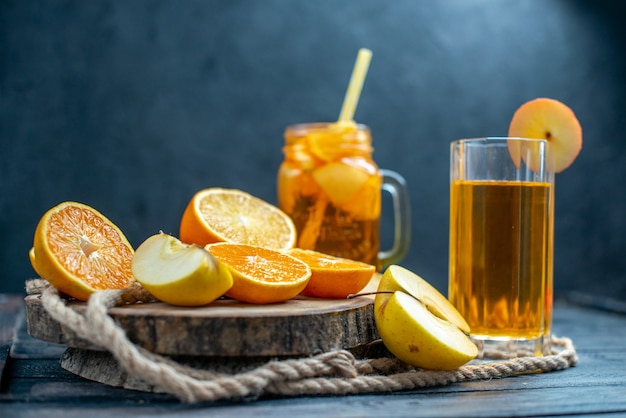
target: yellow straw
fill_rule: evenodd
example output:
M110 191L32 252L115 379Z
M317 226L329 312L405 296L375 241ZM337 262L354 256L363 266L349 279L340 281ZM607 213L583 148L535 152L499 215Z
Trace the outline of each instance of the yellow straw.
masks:
M362 88L372 56L372 52L368 49L363 48L359 50L355 64L344 100L338 121L341 122L352 121L358 103Z

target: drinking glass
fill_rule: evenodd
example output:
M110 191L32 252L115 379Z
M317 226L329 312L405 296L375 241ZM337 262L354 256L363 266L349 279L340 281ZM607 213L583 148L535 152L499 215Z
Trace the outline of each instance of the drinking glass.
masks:
M508 357L546 354L550 339L552 314L554 179L550 149L547 140L515 138L477 138L457 140L451 143L450 185L449 298L470 326L471 335L483 357L493 355Z
M380 170L372 158L373 150L370 129L365 125L353 123L332 123L320 122L287 126L285 133L284 160L279 169L277 182L279 207L293 219L298 233L297 247L317 251L374 265L380 270L384 266L399 262L407 253L410 241L410 212L408 192L404 178L393 170ZM381 194L383 190L391 193L394 216L394 239L392 248L380 251L379 223L381 212Z

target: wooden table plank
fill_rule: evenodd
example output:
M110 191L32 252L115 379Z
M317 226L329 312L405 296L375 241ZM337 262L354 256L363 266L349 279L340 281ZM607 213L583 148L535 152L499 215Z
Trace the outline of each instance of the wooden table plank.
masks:
M22 297L18 295L0 294L0 391L2 391L7 384L6 379L8 376L5 370L10 360L10 353L12 344L14 337L14 332L17 327L16 322L19 316L23 311Z
M614 414L618 416L626 414L624 404L626 389L620 387L610 393L604 388L594 387L576 394L559 388L538 390L518 390L508 391L431 393L427 391L419 392L409 392L393 395L366 395L360 396L263 400L250 403L236 403L220 402L208 404L187 405L167 400L158 401L151 394L149 402L136 396L126 395L123 400L116 399L116 392L101 391L97 386L85 388L78 394L72 384L59 382L54 386L38 386L32 395L32 400L27 404L11 404L2 410L10 416L22 416L25 408L34 415L44 409L46 417L66 417L79 416L100 417L123 416L147 416L161 412L183 412L186 417L202 416L235 417L323 417L328 416L339 417L472 417L522 416L527 417L562 416L570 415L583 416ZM83 395L95 395L84 400Z
M375 417L426 416L434 417L507 416L532 416L569 415L593 417L626 416L626 339L623 334L626 329L626 315L593 310L558 303L555 313L554 328L556 335L571 337L575 343L580 360L575 367L557 372L459 384L392 394L378 394L336 397L267 398L252 402L231 402L225 401L192 405L182 404L169 395L140 392L110 387L80 378L62 369L58 361L59 351L63 346L44 348L49 344L31 339L25 333L23 321L19 324L18 341L13 343L12 349L20 358L10 356L6 371L10 378L0 394L0 415L4 417L39 416L66 418L78 417L143 416L160 415L194 417L292 416L305 417Z

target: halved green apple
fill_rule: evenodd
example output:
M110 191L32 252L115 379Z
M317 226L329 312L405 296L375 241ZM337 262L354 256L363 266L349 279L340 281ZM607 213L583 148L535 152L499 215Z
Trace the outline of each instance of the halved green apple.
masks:
M426 369L439 370L449 370L457 368L478 356L478 349L468 336L470 329L466 321L444 296L418 275L400 266L393 265L388 267L381 278L375 300L374 311L377 330L385 346L399 359L409 364Z
M160 233L147 238L136 250L132 260L132 271L135 278L146 290L156 298L171 305L184 306L199 306L209 304L226 293L233 286L233 280L229 269L221 264L203 248L196 245L187 245L171 235Z

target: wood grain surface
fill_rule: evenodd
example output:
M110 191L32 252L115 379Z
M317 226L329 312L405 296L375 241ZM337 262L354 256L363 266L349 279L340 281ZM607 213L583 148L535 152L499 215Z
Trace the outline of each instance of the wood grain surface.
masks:
M125 331L131 341L155 353L178 356L217 356L221 357L288 356L308 355L342 348L349 349L370 343L378 339L373 313L373 296L361 296L357 298L336 300L300 297L281 303L266 305L251 305L228 299L222 299L203 307L186 308L172 306L162 303L142 303L109 309L109 314ZM103 350L81 338L68 328L54 320L42 306L40 295L30 295L25 298L25 307L28 333L34 337L48 342L65 344L70 347L91 350ZM68 306L82 313L86 307L84 302L69 301Z
M210 417L241 417L260 416L283 417L432 417L485 417L526 416L530 417L567 416L602 418L626 416L626 342L622 332L626 327L626 315L617 313L555 303L554 328L556 335L570 337L574 342L580 358L577 366L558 372L527 375L513 378L484 380L427 389L417 389L396 393L386 392L354 396L310 396L294 398L268 397L255 402L248 400L223 401L198 404L182 404L170 395L152 391L127 390L81 377L61 367L59 360L65 361L66 346L48 343L27 335L24 308L17 313L13 307L20 307L23 296L17 296L4 304L0 296L0 326L7 325L12 341L1 347L7 361L0 386L0 417L51 417L55 418L88 417L92 418L161 416ZM119 385L127 388L133 377L127 377L128 383Z

